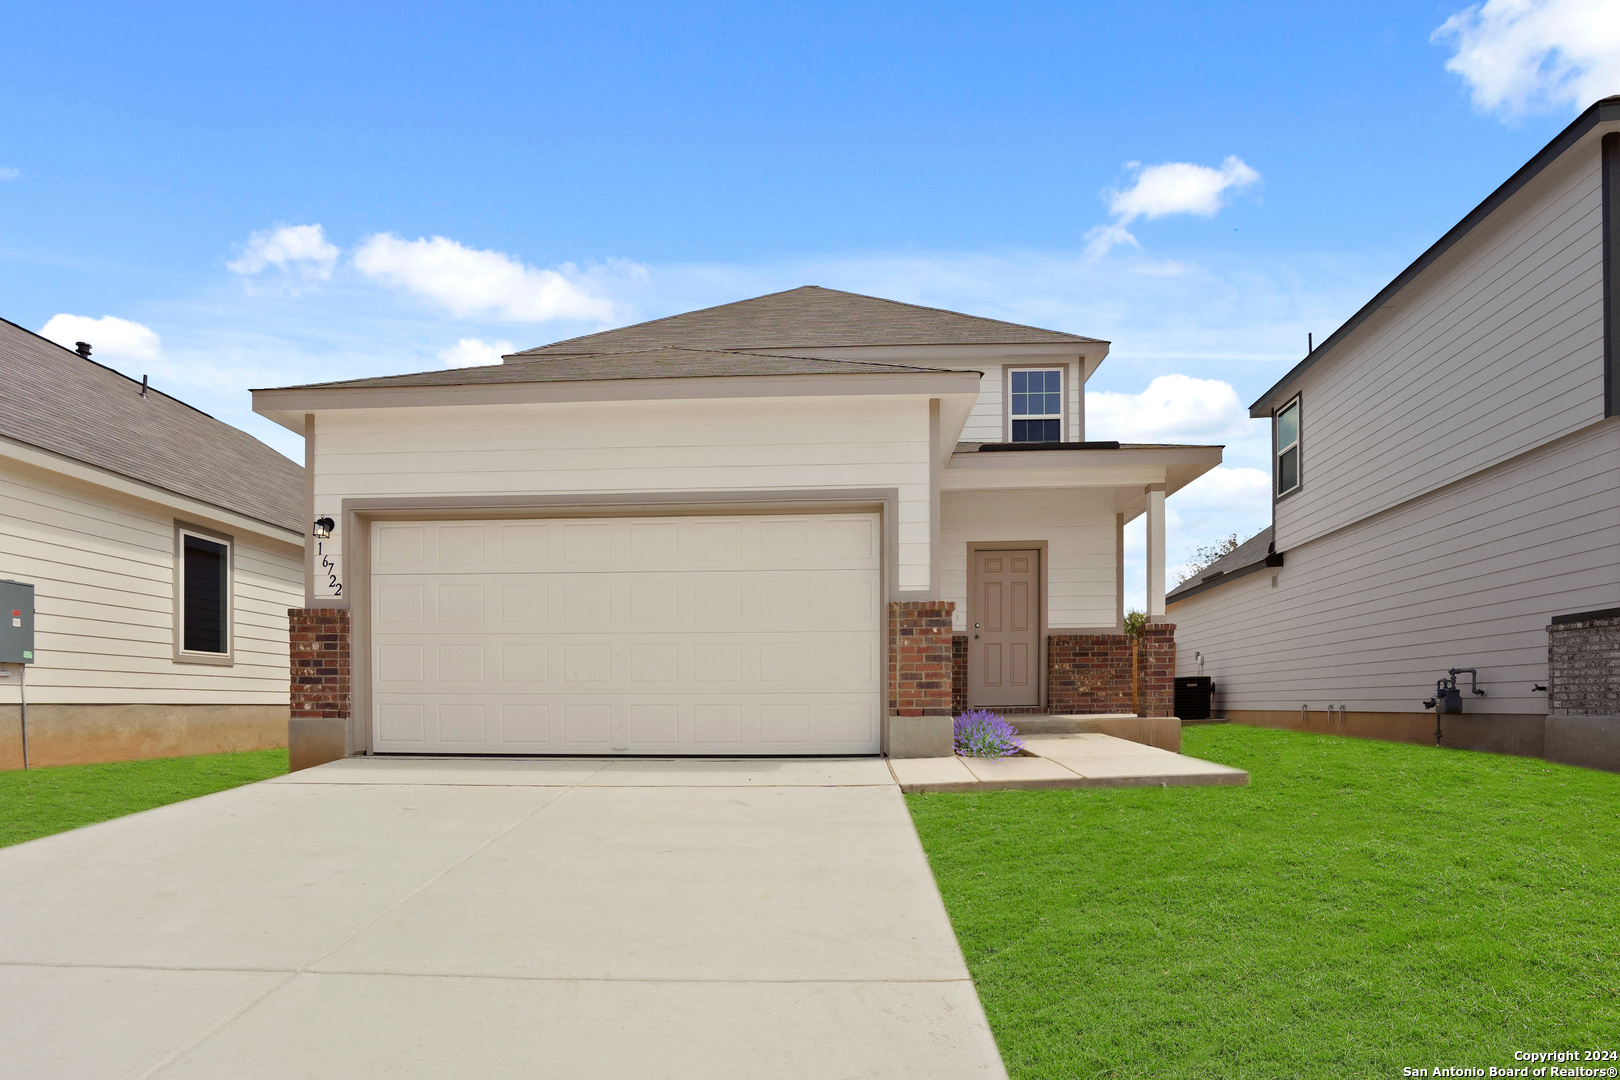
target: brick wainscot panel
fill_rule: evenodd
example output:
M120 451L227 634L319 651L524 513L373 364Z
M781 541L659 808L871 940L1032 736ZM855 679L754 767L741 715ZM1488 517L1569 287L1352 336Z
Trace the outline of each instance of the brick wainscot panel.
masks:
M295 608L289 610L291 658L290 678L291 716L296 718L348 719L352 708L351 623L349 610L324 608Z
M889 711L894 716L949 716L952 708L953 667L952 618L955 604L948 601L909 601L889 603Z
M1557 716L1620 716L1620 617L1590 618L1580 617L1573 621L1548 625L1549 714Z

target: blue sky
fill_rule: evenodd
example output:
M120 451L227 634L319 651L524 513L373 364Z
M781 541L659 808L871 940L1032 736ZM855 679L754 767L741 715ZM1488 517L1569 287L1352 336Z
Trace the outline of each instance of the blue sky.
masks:
M246 388L440 367L601 328L807 283L842 288L1106 337L1114 351L1093 381L1092 435L1228 443L1223 472L1173 500L1171 555L1266 523L1264 432L1241 409L1302 356L1307 331L1321 339L1599 95L1620 91L1620 0L1490 0L1485 4L944 4L106 5L10 3L0 124L0 315L31 329L89 336L98 357L296 454L298 439L251 414Z

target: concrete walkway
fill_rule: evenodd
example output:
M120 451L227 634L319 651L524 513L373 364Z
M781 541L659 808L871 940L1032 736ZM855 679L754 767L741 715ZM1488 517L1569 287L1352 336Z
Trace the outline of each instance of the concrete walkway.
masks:
M898 788L883 761L534 761L353 759L0 850L0 1073L25 1078L447 1078L1002 1077L1005 1073Z
M1246 771L1171 752L1137 742L1097 733L1023 735L1024 754L992 759L962 757L899 759L889 761L892 774L905 792L981 791L1095 787L1246 785L1250 781Z

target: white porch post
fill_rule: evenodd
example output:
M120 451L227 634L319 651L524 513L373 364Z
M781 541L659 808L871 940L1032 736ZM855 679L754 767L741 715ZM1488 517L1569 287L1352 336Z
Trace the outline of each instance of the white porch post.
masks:
M1150 621L1165 621L1165 585L1166 565L1165 542L1165 485L1152 485L1146 490L1146 614Z

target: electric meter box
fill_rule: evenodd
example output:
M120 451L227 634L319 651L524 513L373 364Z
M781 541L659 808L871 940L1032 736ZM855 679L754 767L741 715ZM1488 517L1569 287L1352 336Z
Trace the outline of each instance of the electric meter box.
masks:
M0 579L0 664L34 664L34 585Z

